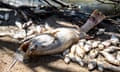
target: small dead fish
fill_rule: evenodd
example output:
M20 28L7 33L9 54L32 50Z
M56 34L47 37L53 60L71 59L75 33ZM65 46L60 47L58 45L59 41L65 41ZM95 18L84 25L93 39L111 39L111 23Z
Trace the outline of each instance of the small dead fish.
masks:
M119 38L114 35L112 35L110 41L113 43L111 44L117 45L119 42Z
M83 58L85 55L86 54L84 50L82 50L84 49L78 46L76 48L76 55L80 57L81 58Z
M74 44L71 48L70 51L70 53L74 54L75 56L77 45Z
M80 39L79 42L84 42L85 44L86 40L87 39Z
M98 47L98 46L100 43L100 41L93 41L92 46L94 48Z
M109 52L109 53L112 52L120 51L120 48L115 46L111 46L106 48L102 51Z
M98 51L94 49L90 51L89 56L92 58L96 58L97 54L98 56Z
M111 44L110 40L107 40L101 43L102 44L106 47L110 46Z
M69 52L68 56L72 61L76 61L75 56L74 54L70 53Z
M89 52L92 48L92 46L88 44L85 44L85 46L83 48L85 52Z
M115 58L116 57L107 52L103 51L99 52L102 53L102 54L105 58L106 61L112 64L120 66L120 61Z
M97 68L100 72L104 72L104 68L103 65L99 64L97 64Z
M102 44L99 44L98 47L101 51L102 50L106 47Z
M86 40L86 44L92 45L93 41L92 40L88 40L87 42Z
M116 59L119 61L120 61L120 51L118 52L117 53Z
M68 55L66 55L64 59L64 61L67 65L69 63L71 59L70 59Z
M80 42L80 40L78 44L79 46L79 47L83 48L85 43L84 42Z
M70 51L71 50L67 49L63 52L63 56L64 56L70 52Z
M93 70L97 67L97 63L93 61L92 61L88 63L88 70L92 71Z
M75 61L82 66L84 66L84 63L80 57L76 56L75 57Z

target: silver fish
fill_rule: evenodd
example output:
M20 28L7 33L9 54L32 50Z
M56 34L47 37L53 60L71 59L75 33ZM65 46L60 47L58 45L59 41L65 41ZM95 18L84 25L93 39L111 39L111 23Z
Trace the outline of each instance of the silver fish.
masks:
M93 61L92 61L88 63L88 68L90 71L95 69L97 65L97 63Z

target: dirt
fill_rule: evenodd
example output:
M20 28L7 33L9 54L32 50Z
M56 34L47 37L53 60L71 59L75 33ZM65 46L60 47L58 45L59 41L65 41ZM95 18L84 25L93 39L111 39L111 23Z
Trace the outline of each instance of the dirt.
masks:
M34 57L30 59L29 59L27 63L19 62L17 62L9 72L27 72L25 71L30 72L89 72L87 68L83 67L82 68L79 64L72 62L68 64L65 64L63 60L64 59L58 56L37 56L35 57ZM17 43L20 41L9 37L0 37L0 72L6 72L6 71L13 60L14 54L16 50L19 46L21 44ZM120 33L118 32L119 28L119 26L118 25L106 23L106 24L103 23L99 25L88 33L92 36L96 36L97 39L106 40L104 39L109 39L111 35L111 34L115 34L116 35L120 38ZM101 35L95 35L95 33L96 33L98 29L101 29L99 28L104 28L106 33ZM92 72L99 72L95 70L95 71ZM9 29L8 27L7 29Z
M18 61L10 71L11 72L27 72L25 71L30 72L89 72L86 68L82 68L81 66L77 64L72 62L68 64L65 64L62 58L58 56L39 56L35 57L31 58L33 59L27 60L30 62L25 63L19 62ZM15 39L12 39L8 37L0 37L0 72L5 72L8 68L9 64L10 65L13 60L13 56L15 52L15 51L19 46L18 40L17 42Z
M34 57L30 59L29 59L27 63L17 62L14 66L9 72L89 72L87 68L83 67L82 68L79 64L72 62L68 64L65 64L63 60L64 59L58 56L37 56L35 57ZM13 60L13 57L16 50L19 46L21 44L17 43L19 42L19 40L13 39L9 37L0 37L0 72L6 72L6 71ZM89 33L91 36L95 36L98 39L102 40L109 39L112 34L114 34L118 37L120 38L120 25L112 24L108 22L107 23L103 23L99 25L89 32ZM107 33L100 35L95 35L95 34L100 28L105 29L105 32ZM95 71L92 72L99 72L95 70ZM0 28L0 32L2 31ZM8 27L7 29L9 29Z

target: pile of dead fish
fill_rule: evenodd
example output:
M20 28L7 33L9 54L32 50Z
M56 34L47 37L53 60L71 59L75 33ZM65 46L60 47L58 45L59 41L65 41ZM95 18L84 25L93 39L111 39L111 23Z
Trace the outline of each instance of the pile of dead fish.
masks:
M83 39L79 40L79 42L78 43L73 45L70 49L67 49L64 53L63 51L63 55L66 57L64 59L65 63L69 63L71 61L76 62L82 66L83 67L87 67L88 69L88 70L92 71L90 70L94 70L96 69L102 72L106 70L108 70L118 72L120 71L119 67L120 65L120 44L119 39L115 36L113 34L109 40L102 41L94 40L89 40Z

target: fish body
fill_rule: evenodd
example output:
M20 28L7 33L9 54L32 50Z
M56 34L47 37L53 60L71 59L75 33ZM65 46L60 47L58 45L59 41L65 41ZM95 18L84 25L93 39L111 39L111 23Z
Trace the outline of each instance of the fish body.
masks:
M25 51L27 55L46 55L58 53L62 52L66 49L68 48L74 43L78 42L78 41L80 38L80 34L77 30L70 28L58 28L52 31L50 32L52 33L45 33L38 35L34 37L28 41L29 43L27 45L26 51ZM23 43L21 47L18 49L23 50L25 44ZM50 34L53 33L55 34Z

